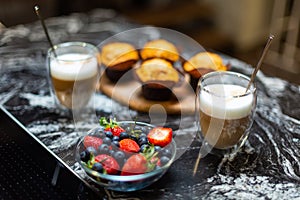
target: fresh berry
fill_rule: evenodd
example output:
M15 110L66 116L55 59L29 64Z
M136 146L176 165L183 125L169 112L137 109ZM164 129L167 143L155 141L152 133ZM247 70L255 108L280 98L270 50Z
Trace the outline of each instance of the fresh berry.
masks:
M120 140L121 140L129 138L129 134L125 132L122 132L122 134L121 132L119 136Z
M102 131L98 133L98 137L102 139L106 137L105 133Z
M110 149L108 153L110 156L115 157L113 156L115 152L115 150L111 149Z
M125 159L125 155L126 156L124 152L122 151L116 151L113 156L114 156L114 157L116 160Z
M106 137L103 139L103 143L109 145L111 145L111 139L109 137Z
M126 157L125 153L122 151L117 151L115 152L114 152L113 156L117 161L120 165L123 165Z
M103 167L105 170L107 174L117 174L120 169L118 162L112 157L106 154L100 154L96 156L95 159L96 162L100 162L103 166Z
M117 136L113 136L112 141L119 141L119 137Z
M119 141L112 141L112 147L117 148L121 147L120 146Z
M119 136L120 134L121 133L125 131L124 129L119 126L116 126L112 128L112 132L114 136Z
M93 164L92 169L100 173L103 173L104 169L102 164L98 162L97 162Z
M156 165L154 169L154 170L158 170L162 168L161 167L157 165Z
M129 135L129 139L131 139L135 141L136 142L138 142L138 140L136 136L134 135Z
M147 134L143 133L142 132L139 136L139 138L143 137L147 137Z
M153 164L159 166L161 166L160 158L159 158L155 156L156 157L152 157L150 161L152 165Z
M170 143L172 140L172 129L170 128L161 127L157 127L155 128L154 128L149 132L148 137L147 135L149 141L151 144L163 147Z
M157 152L161 152L162 150L163 149L159 146L154 146L155 151Z
M114 135L113 134L110 130L109 131L105 131L105 136L111 139L112 139Z
M147 144L145 144L141 146L140 149L141 154L142 153L146 152L147 149L151 147Z
M125 175L125 176L129 175L133 175L142 174L146 172L147 172L148 169L147 164L148 163L146 158L144 155L140 154L135 154L128 158L128 159L124 164L123 169L122 167L121 175Z
M83 162L87 162L90 158L90 153L89 152L85 150L86 151L82 151L80 154L80 158Z
M139 137L138 142L139 145L141 146L145 144L148 144L148 140L146 136L141 136L143 137Z
M89 147L94 147L96 149L103 143L102 139L94 136L88 136L90 135L86 136L85 135L83 143L86 148Z
M117 120L114 120L110 119L109 122L107 121L105 117L101 117L99 121L101 126L105 127L105 131L111 131L114 136L119 136L121 132L122 132L126 131L121 127L120 127L116 121Z
M122 150L126 152L131 152L135 153L139 152L140 148L139 146L134 140L130 139L124 139L119 142L120 148Z
M172 158L172 154L170 150L166 148L162 149L160 153L162 155L160 156L165 156L170 158L171 156Z
M160 165L158 166L163 166L167 164L170 160L170 158L165 156L162 156L160 159Z
M99 146L98 150L100 154L108 154L110 150L110 146L107 144L103 143L103 144Z
M97 151L94 147L90 146L88 147L87 147L85 151L89 154L96 155L97 153Z

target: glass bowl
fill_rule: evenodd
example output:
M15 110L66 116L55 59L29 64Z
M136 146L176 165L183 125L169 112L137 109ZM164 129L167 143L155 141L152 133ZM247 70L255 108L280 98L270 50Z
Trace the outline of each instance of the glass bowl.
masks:
M80 153L85 150L83 142L85 136L81 138L76 147L75 154L75 158L76 160L84 170L90 180L97 184L106 188L107 189L117 191L127 192L139 190L148 186L160 179L169 168L173 162L175 158L176 152L176 144L174 139L167 145L161 149L166 150L171 153L170 159L163 167L156 168L152 171L142 174L125 176L117 175L113 175L100 173L86 166L84 162L80 158ZM126 121L122 121L117 123L127 132L133 125L135 130L140 130L145 133L150 133L148 132L156 126L142 122ZM88 131L87 135L93 136L97 136L99 133L104 131L103 127L99 126Z

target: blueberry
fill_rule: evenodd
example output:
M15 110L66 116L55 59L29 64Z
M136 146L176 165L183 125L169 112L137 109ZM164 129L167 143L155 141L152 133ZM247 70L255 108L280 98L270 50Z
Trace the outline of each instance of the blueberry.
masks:
M109 145L111 145L111 138L107 137L106 136L103 140L103 143Z
M109 153L112 157L114 155L115 151L116 150L111 149L110 151L109 149Z
M162 150L163 149L159 146L154 146L155 151L160 153Z
M148 136L144 133L141 133L139 136L139 138L143 137L147 137Z
M157 165L156 165L154 170L158 170L162 168L161 167Z
M112 141L112 146L116 148L119 148L120 146L119 141Z
M140 152L143 153L146 151L146 148L147 150L150 146L147 144L143 144L140 148Z
M103 169L104 169L102 164L98 162L94 163L94 165L92 167L92 169L100 173L103 173Z
M123 159L121 160L125 159L125 153L124 152L119 150L120 151L116 151L113 156L116 160L118 160Z
M163 166L167 164L170 160L170 158L165 156L162 156L160 159L161 166Z
M103 143L103 144L99 146L98 151L99 149L99 153L104 154L108 154L110 149L108 144Z
M126 157L125 153L122 151L116 151L113 155L113 157L117 160L120 165L123 165L124 163L124 161Z
M80 159L85 162L87 162L90 158L90 153L86 151L82 151L80 154Z
M101 131L100 133L99 131L98 137L102 139L106 137L105 133Z
M138 142L139 146L141 146L145 144L148 144L148 140L147 137L139 137Z
M169 159L172 155L171 151L168 149L164 149L166 148L162 149L161 154L163 156L169 157Z
M113 136L112 141L119 141L120 138L117 136Z
M105 131L106 138L107 137L111 139L113 138L113 135L111 131Z
M125 132L121 132L119 136L119 139L122 140L128 138L129 138L129 134Z
M87 147L85 151L89 153L90 154L96 155L97 151L94 147L88 146L90 147Z
M129 135L129 138L135 141L135 142L139 142L138 141L137 137L133 135Z

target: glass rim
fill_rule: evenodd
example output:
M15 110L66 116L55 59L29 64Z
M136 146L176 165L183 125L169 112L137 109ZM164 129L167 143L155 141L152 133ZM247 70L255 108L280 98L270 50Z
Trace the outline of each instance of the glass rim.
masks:
M48 49L47 54L49 57L55 59L59 61L66 62L70 62L70 60L61 59L57 59L57 57L55 57L54 53L53 53L55 49L61 48L76 47L81 47L85 49L91 49L94 54L89 54L91 55L86 58L78 59L74 61L81 61L82 61L90 59L95 56L93 55L96 54L99 52L98 48L94 45L89 43L83 42L79 42L75 41L77 42L66 42L57 44L53 46L53 48L51 47ZM71 60L73 61L75 60Z
M226 75L234 76L238 78L241 78L248 81L249 83L250 79L250 78L242 73L229 71L213 71L215 72L210 72L202 76L199 80L198 84L197 86L199 90L200 86L207 93L217 97L227 97L238 98L250 95L250 94L254 94L256 90L256 87L254 83L253 82L251 83L249 88L244 94L238 95L223 95L217 94L208 90L204 88L202 83L207 79L215 76ZM246 91L246 88L245 89Z

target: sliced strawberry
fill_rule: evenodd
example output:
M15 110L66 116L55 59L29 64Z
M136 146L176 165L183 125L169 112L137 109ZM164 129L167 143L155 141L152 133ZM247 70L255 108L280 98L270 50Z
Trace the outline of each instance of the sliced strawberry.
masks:
M119 126L114 126L111 131L112 131L112 132L114 136L118 136L119 138L120 133L125 132L125 130Z
M151 130L150 131L147 136L148 140L151 144L156 145L162 147L166 146L168 144L172 141L172 129L170 128L160 127L156 127Z
M124 139L119 142L120 148L122 150L126 152L131 152L135 153L139 152L140 148L139 146L134 140L126 138L127 139Z
M147 164L147 160L145 156L141 154L135 154L128 158L128 159L125 163L122 169L121 174L122 175L128 176L129 175L134 175L146 173L148 169Z
M106 170L107 174L117 174L120 169L120 167L117 161L112 157L106 154L100 154L95 157L95 161L98 162L99 162L104 166L102 167Z
M99 146L103 143L102 139L94 136L88 136L90 135L86 136L85 135L83 143L86 149L88 147L93 147L97 150Z

